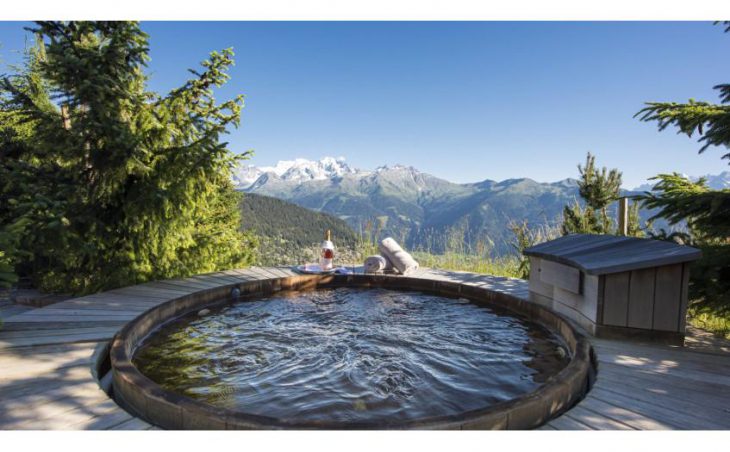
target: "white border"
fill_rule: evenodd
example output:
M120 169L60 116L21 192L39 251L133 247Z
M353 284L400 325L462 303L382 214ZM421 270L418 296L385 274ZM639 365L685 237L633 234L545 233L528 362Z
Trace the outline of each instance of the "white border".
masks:
M444 0L376 0L362 1L334 0L263 0L259 1L187 0L164 1L154 0L126 0L111 2L100 0L4 0L0 9L0 20L88 19L93 20L440 20L708 20L730 19L730 0L618 0L599 2L588 0L508 0L504 1ZM0 432L0 444L3 450L84 451L88 450L110 452L135 450L192 451L235 450L286 450L326 452L389 451L477 451L498 450L505 451L534 450L586 451L646 450L679 451L724 450L730 443L730 432L522 432L337 432L250 432L246 433L160 432L8 432Z
M711 20L730 19L730 0L608 0L604 1L584 0L258 0L127 0L111 2L96 0L32 0L21 2L14 0L4 0L0 13L0 20L64 20L68 19L119 20L131 19L142 20Z
M60 452L100 451L107 452L125 452L140 450L186 452L241 451L350 452L405 452L409 451L468 452L487 451L504 452L527 451L595 452L638 451L660 450L665 451L695 451L724 449L730 436L727 432L560 432L535 431L531 432L366 432L362 431L354 432L185 432L118 432L1 432L3 450L38 450Z

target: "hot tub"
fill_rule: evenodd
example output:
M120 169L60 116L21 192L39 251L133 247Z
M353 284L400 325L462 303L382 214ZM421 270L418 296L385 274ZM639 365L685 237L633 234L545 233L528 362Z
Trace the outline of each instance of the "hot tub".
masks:
M581 400L590 387L596 371L588 341L554 312L512 296L469 285L395 276L350 275L346 276L303 276L223 286L176 299L154 308L127 325L115 338L111 350L115 397L127 410L165 429L455 429L534 428ZM242 296L234 300L229 293L238 288Z

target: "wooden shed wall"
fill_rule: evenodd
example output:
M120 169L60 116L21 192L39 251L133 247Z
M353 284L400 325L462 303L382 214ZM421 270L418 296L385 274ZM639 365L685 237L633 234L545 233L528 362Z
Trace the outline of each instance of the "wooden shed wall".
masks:
M688 264L677 264L602 275L590 275L565 265L530 256L531 268L529 285L534 301L552 308L577 322L592 333L597 334L596 326L603 326L684 333L689 272Z
M602 309L602 323L606 325L664 331L684 332L684 326L686 310L686 297L689 271L688 264L674 264L665 266L604 275L605 280Z

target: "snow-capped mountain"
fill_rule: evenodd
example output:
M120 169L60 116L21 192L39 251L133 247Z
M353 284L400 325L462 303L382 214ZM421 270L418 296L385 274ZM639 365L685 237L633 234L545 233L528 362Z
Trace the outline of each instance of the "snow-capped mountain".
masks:
M708 186L712 189L730 189L730 171L726 171L716 175L708 175L704 176L707 180Z
M730 171L725 171L716 175L707 175L703 176L706 180L707 186L711 189L715 190L730 189ZM650 181L635 188L634 191L651 191L656 182L652 183ZM688 177L693 181L697 181L700 177Z
M540 183L528 178L507 179L500 182L491 180L464 184L455 183L424 173L413 167L404 165L382 166L370 171L352 168L341 158L326 157L318 161L302 159L283 161L268 167L242 166L235 172L234 181L239 190L282 199L306 208L331 214L345 220L356 231L377 223L382 227L381 234L399 237L408 247L429 249L435 252L446 250L448 239L458 232L465 247L476 246L480 240L489 242L497 254L511 252L513 236L508 227L511 221L528 221L530 225L558 224L562 216L563 207L574 202L579 197L576 179L567 179L551 183ZM730 171L714 176L705 176L712 188L730 188ZM641 210L642 219L646 220L653 212ZM639 187L625 193L632 194L645 190ZM665 227L656 220L655 227Z
M487 180L472 184L460 184L447 181L420 171L412 166L398 165L381 166L371 171L353 169L342 160L329 157L318 161L300 159L281 162L271 167L242 167L236 174L236 184L241 191L283 199L310 209L332 214L348 222L355 231L380 223L381 233L398 237L409 247L425 247L440 252L447 245L439 242L453 227L466 230L464 239L470 243L485 237L492 241L497 252L510 251L510 233L506 225L511 218L527 220L536 224L552 219L576 193L575 181L562 181L554 186L527 179L516 179L500 182Z
M234 186L238 189L243 189L248 187L254 182L263 174L263 170L253 165L240 165L233 169L232 179Z
M245 190L255 186L259 187L273 178L296 183L317 180L325 180L342 177L343 175L360 173L360 171L353 169L346 163L344 158L325 157L318 161L313 161L306 159L299 159L283 161L279 161L275 166L257 167L253 165L244 165L234 169L233 182L237 188Z

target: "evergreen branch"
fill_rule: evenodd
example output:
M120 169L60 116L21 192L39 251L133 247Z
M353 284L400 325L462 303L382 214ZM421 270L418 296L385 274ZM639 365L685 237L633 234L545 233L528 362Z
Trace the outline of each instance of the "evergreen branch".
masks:
M694 182L677 173L663 174L651 179L659 181L652 191L632 197L642 203L642 207L659 210L651 219L664 218L672 224L676 224L686 220L697 235L705 235L730 238L730 190L712 190L707 187L705 179Z
M702 153L711 146L726 146L730 141L730 106L710 104L706 102L698 102L691 100L685 104L652 102L635 114L643 122L656 121L661 132L670 126L674 126L678 129L678 133L683 133L690 137L696 132L700 137L698 141L704 143L698 152ZM730 159L730 153L722 155L722 159Z

